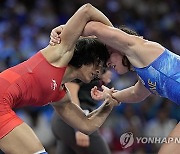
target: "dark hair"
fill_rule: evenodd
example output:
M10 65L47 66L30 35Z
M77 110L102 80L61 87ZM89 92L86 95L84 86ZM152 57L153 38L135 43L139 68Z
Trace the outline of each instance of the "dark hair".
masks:
M110 56L110 54L109 54L105 44L101 43L97 38L83 37L85 38L80 38L77 42L74 50L74 54L72 58L69 63L71 65L77 68L79 68L83 65L87 65L91 64L98 65L101 63L103 63L103 66L106 67L106 63Z
M138 36L140 35L135 31L123 25L124 26L121 26L118 28L128 34ZM131 68L131 64L126 56L123 56L122 60L122 64L127 67L128 67L128 70L132 69Z

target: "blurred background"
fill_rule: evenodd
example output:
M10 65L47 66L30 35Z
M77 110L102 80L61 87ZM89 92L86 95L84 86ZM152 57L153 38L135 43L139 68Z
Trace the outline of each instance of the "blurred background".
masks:
M61 24L65 24L67 21L79 7L88 2L95 6L100 10L108 17L115 27L122 25L125 25L135 30L146 39L158 42L170 50L180 55L180 6L178 0L95 0L87 1L89 0L0 0L0 71L13 66L27 59L41 49L48 45L50 33L53 28ZM145 137L166 137L180 119L180 110L177 105L167 100L152 95L144 101L136 104L126 104L122 103L120 106L115 108L105 123L101 128L100 131L108 144L113 154L134 154L157 153L157 152L161 144L139 144L135 142L130 148L123 149L120 143L120 137L123 133L132 132L134 136ZM53 110L52 111L51 105L39 108L27 108L15 110L19 116L23 118L33 129L42 142L49 154L53 154L56 142L51 130L50 122ZM112 79L112 84L115 88L120 90L133 84L136 82L136 75L129 74L122 76L120 76L113 72Z

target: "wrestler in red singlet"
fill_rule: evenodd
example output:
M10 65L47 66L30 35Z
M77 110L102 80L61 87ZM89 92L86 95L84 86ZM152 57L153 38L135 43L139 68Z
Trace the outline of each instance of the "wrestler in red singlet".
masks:
M13 108L21 107L26 106L42 106L47 104L50 102L54 102L59 100L65 95L65 91L60 89L62 80L66 67L61 67L61 68L53 66L45 59L41 52L39 52L26 61L14 67L8 69L1 73L0 74L0 86L1 84L0 91L0 138L1 138L11 131L15 127L23 122L15 113L12 109Z

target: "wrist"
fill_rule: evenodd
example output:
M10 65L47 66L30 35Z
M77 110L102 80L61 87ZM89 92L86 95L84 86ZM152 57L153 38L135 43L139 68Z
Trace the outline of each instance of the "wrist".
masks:
M108 101L104 100L106 101L104 107L104 108L108 110L112 110L114 106L113 104Z
M114 91L112 94L111 92L111 97L118 102L120 101L117 99L117 96L116 98L114 94L116 93Z

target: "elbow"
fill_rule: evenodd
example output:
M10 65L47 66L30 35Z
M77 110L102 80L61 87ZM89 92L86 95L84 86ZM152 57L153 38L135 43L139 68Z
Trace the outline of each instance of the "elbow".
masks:
M87 130L89 131L85 130L87 131L82 132L87 135L91 135L94 131Z
M98 28L97 25L98 27L97 22L91 21L90 22L89 21L85 27L84 32L84 34L82 35L87 36L93 35L97 36L97 32Z
M144 101L147 97L148 96L146 96L141 93L136 93L133 89L132 94L134 99L132 100L137 103L140 102Z
M87 135L90 135L94 132L96 131L92 129L88 129L83 132L83 133Z
M89 128L86 127L86 128L78 130L81 132L87 135L91 135L94 131Z
M85 16L89 22L90 18L91 20L91 14L93 10L92 11L93 6L89 3L85 4L82 6L82 12L84 16L85 14Z
M86 9L84 10L88 10L87 11L93 7L90 3L87 3L82 6Z
M91 31L95 34L93 35L97 34L96 35L98 34L100 29L102 30L102 28L104 24L101 23L96 21L90 21L88 24L89 27L91 27Z

